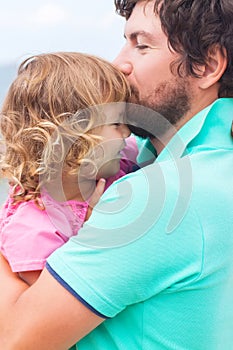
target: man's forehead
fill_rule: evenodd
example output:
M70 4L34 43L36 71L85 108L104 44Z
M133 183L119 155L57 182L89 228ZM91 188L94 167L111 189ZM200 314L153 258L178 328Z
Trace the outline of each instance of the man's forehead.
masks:
M126 22L126 30L130 29L131 32L148 31L146 28L153 26L158 22L160 23L159 17L158 16L154 11L154 9L153 2L145 3L146 2L141 3L136 4L131 15Z
M153 43L156 39L156 43L159 35L163 33L161 26L161 22L159 17L154 11L153 2L147 4L146 8L139 4L136 5L133 12L127 21L126 20L124 35L127 38L131 40L137 39L139 37L146 39Z

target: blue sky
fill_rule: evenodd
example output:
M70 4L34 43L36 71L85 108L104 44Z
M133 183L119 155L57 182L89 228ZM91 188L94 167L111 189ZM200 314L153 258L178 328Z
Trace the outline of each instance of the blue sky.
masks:
M1 49L0 64L20 63L26 56L44 52L59 51L80 51L98 55L110 60L114 59L124 42L123 36L124 26L124 19L117 15L114 8L113 0L39 0L35 1L29 0L9 0L1 2L0 21L0 45Z

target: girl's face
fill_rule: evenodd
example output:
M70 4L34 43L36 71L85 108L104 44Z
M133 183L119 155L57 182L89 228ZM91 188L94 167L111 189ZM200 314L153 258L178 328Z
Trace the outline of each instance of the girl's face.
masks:
M99 126L93 129L93 133L101 137L102 139L99 144L95 147L93 160L98 170L96 179L102 178L100 177L107 178L116 174L120 169L120 165L121 153L120 153L125 146L125 139L130 135L130 131L126 125L122 123L125 110L124 111L125 107L123 103L115 103L104 106L104 109L106 117L104 125Z
M130 135L130 131L126 125L123 122L125 111L125 103L113 103L101 107L101 113L104 107L104 122L100 123L101 119L96 117L96 125L99 120L99 124L92 129L92 133L102 138L99 142L89 154L86 158L91 161L83 164L79 169L78 174L70 174L64 171L62 177L62 186L61 190L65 193L65 200L62 196L63 201L68 199L85 200L90 197L95 187L95 181L101 178L105 178L106 179L116 174L120 169L121 152L125 145L125 139ZM53 197L57 199L58 187L61 183L56 183L55 196L53 192ZM77 181L78 183L78 191L77 188Z

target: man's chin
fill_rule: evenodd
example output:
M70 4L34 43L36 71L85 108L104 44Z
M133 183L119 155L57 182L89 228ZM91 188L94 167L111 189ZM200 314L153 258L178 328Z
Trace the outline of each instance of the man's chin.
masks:
M139 101L137 98L137 102L132 102L127 104L126 111L126 122L131 132L138 136L139 136L144 139L149 138L154 138L156 135L156 133L158 121L161 117L161 115L160 115L152 109L144 104L143 101Z
M153 138L154 136L149 132L141 128L137 127L133 125L127 124L129 125L127 125L131 132L135 135L140 137L144 139L149 138Z

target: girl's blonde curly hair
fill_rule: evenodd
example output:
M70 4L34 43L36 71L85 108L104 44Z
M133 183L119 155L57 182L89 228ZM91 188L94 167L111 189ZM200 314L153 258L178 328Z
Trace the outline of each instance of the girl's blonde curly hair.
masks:
M0 129L3 139L4 151L1 157L1 172L3 177L7 178L14 187L13 194L15 202L33 199L38 202L41 185L41 176L48 181L56 176L57 164L62 163L72 172L76 172L88 153L100 139L91 132L96 118L101 118L100 113L94 107L113 102L121 102L127 100L130 93L128 84L123 74L110 63L100 58L85 54L70 52L60 52L33 56L25 60L19 67L17 76L10 87L2 106L0 124Z

